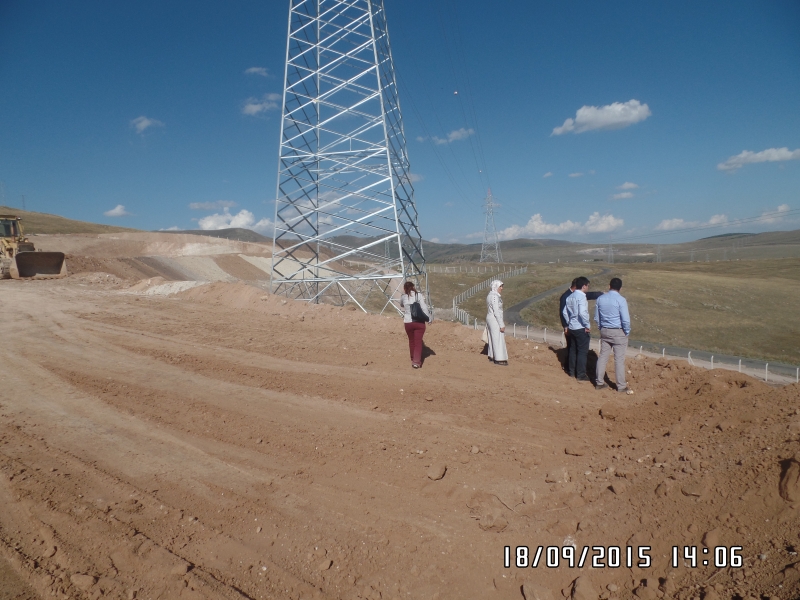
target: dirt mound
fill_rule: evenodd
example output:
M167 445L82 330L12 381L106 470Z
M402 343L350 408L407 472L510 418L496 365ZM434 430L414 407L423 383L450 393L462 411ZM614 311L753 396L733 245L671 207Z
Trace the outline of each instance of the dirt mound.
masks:
M214 258L217 265L227 273L236 279L246 281L254 281L258 280L265 281L269 281L270 273L253 265L240 256L236 255L221 255Z
M104 272L83 272L71 276L72 280L80 283L92 285L97 285L114 288L123 288L128 286L129 284L123 280L112 274Z

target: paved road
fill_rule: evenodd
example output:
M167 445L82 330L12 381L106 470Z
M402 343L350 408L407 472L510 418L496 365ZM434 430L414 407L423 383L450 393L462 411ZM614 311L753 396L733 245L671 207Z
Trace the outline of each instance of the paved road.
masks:
M571 282L569 282L533 296L523 301L508 308L504 309L504 321L509 324L517 323L519 325L528 325L528 322L521 318L520 314L522 310L532 304L540 301L552 295L561 293L569 288ZM600 277L610 272L611 269L605 269L598 273L591 276L593 277Z

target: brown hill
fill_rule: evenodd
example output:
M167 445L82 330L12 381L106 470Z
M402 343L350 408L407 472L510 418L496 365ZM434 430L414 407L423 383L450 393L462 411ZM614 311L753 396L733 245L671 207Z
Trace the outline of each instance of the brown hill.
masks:
M81 233L108 233L128 231L138 231L134 229L86 222L69 219L56 215L23 210L6 206L0 206L0 213L16 215L22 218L24 231L28 234L58 234Z

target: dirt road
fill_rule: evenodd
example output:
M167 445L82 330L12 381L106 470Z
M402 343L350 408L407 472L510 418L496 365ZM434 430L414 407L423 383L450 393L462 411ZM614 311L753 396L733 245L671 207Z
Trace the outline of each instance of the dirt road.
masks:
M631 361L631 382L637 395L620 399L565 378L553 349L509 339L511 367L496 367L480 354L480 333L451 323L434 323L424 337L429 350L423 370L410 369L405 335L398 319L284 301L242 284L214 283L167 298L126 293L113 284L88 286L73 277L62 281L4 282L0 294L4 314L0 406L0 554L1 596L15 598L523 598L559 598L562 590L576 598L700 596L797 595L800 571L786 567L797 561L800 492L790 480L786 500L779 493L779 482L800 445L799 387L774 388L736 373L712 372L654 360ZM574 546L651 546L651 568L570 568L562 557L559 568L503 568L503 546ZM744 569L670 567L671 545L703 545L743 545Z

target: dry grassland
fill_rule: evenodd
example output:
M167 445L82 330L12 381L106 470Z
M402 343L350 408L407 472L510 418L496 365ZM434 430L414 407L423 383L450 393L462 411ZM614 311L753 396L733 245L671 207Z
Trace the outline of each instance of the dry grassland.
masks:
M18 216L22 218L23 227L26 234L62 234L85 233L109 233L129 231L136 231L134 229L77 221L54 215L23 210L16 208L4 206L0 206L0 214L9 214Z
M531 264L527 274L504 279L503 303L505 307L510 307L530 297L571 281L575 277L586 274L590 277L600 269L595 265L589 268L573 264ZM429 274L432 299L437 307L450 308L454 296L493 276L482 273L478 275L465 273L443 274ZM460 307L479 319L484 319L486 311L486 297L487 291L479 293L460 304Z
M639 340L796 364L800 363L800 346L797 342L800 328L795 316L800 314L800 259L778 259L773 260L682 264L676 263L665 264L613 265L614 270L600 281L594 281L591 289L603 289L612 275L623 278L623 294L628 300L632 317L632 337ZM522 316L532 324L558 328L558 297L551 297L523 311Z

